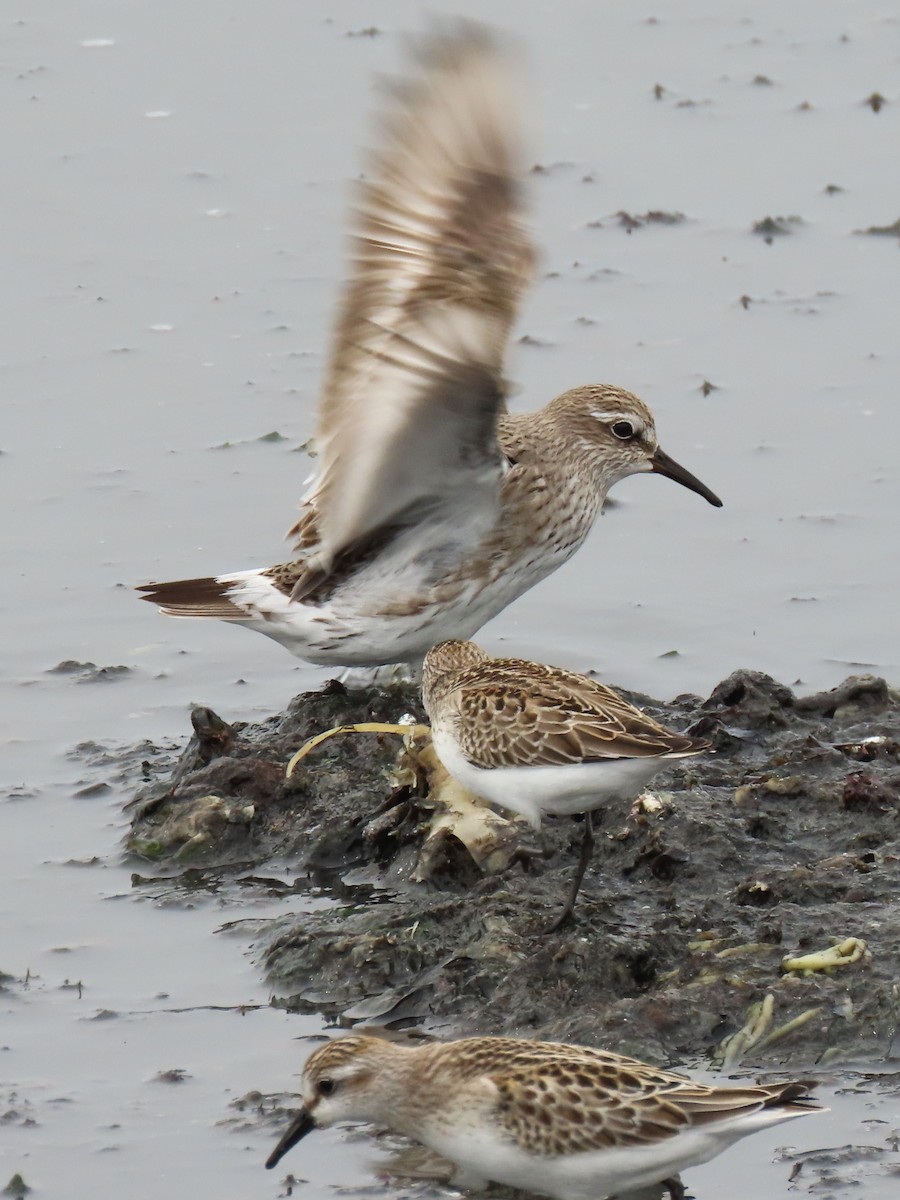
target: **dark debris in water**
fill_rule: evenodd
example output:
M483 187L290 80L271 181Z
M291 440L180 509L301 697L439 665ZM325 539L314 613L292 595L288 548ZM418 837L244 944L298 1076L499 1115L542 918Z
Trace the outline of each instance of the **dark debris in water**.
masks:
M802 1152L798 1152L791 1146L778 1152L777 1159L793 1164L789 1178L792 1192L800 1190L812 1195L835 1196L854 1189L858 1190L866 1177L896 1176L897 1168L892 1158L896 1151L896 1142L889 1138L881 1145L854 1143Z
M48 674L72 675L78 683L114 682L132 673L132 669L123 665L100 667L91 662L80 662L73 660L64 660L48 670Z
M864 105L870 107L875 114L879 113L888 102L883 95L875 90L870 96L865 99Z
M182 1068L172 1068L159 1071L154 1077L154 1081L170 1084L180 1084L185 1082L191 1078L190 1073L186 1070Z
M772 244L775 237L788 235L796 231L803 223L799 216L777 217L768 216L754 223L752 230L753 234L762 237L767 244Z
M461 1033L509 1033L605 1045L659 1061L704 1054L726 1064L884 1055L897 1024L896 962L900 960L900 911L896 903L900 799L900 699L880 678L858 674L831 691L803 697L758 671L736 671L704 700L686 695L664 705L641 696L628 697L666 724L711 738L715 752L659 773L651 797L596 814L597 844L573 926L553 935L542 932L557 911L576 862L581 833L577 820L548 819L540 835L507 821L505 854L478 859L453 825L433 836L438 805L413 767L397 767L402 742L392 735L343 734L323 743L286 780L283 765L307 739L336 725L423 717L416 692L400 686L348 691L338 684L295 698L285 711L258 725L229 724L207 709L194 712L194 737L170 773L145 786L132 803L129 851L154 862L157 876L190 868L199 880L239 889L241 878L269 878L290 862L302 877L291 886L334 897L333 907L275 921L257 933L256 944L279 1003L348 1024L431 1025Z
M625 211L619 211L616 215L618 224L629 234L635 230L648 225L675 225L683 223L686 219L685 215L680 212L672 212L660 210L651 210L643 214L632 214Z
M900 217L891 224L883 226L871 226L864 230L857 231L865 235L900 237Z
M24 1197L31 1193L32 1189L24 1180L21 1174L15 1173L10 1179L3 1189L3 1195L13 1198L13 1200L24 1200Z

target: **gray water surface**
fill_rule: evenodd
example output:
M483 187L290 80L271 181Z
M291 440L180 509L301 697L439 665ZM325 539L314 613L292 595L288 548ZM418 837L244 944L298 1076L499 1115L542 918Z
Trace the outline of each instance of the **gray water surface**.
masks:
M263 638L217 624L165 621L132 593L133 584L278 562L309 463L299 448L309 435L342 263L342 211L366 136L374 73L399 66L404 32L423 28L422 6L403 1L92 0L11 2L3 26L4 285L0 427L3 801L0 805L0 968L16 978L0 996L4 1123L0 1181L19 1170L38 1194L274 1198L280 1181L261 1169L269 1134L230 1125L236 1096L289 1089L317 1023L263 1008L240 1012L201 1007L264 1004L268 997L246 950L253 928L212 936L222 923L299 908L257 890L190 897L133 886L118 847L134 780L80 745L183 741L191 703L208 703L228 720L261 717L326 677ZM583 381L612 381L638 392L654 409L663 446L724 497L721 512L663 479L631 478L579 556L484 629L488 647L600 672L608 681L661 696L706 691L735 667L758 668L809 691L863 669L899 681L897 513L900 506L897 304L898 238L858 233L900 218L900 13L868 0L631 3L564 0L549 6L490 0L453 6L519 33L530 57L534 223L544 254L543 277L526 304L509 368L525 408ZM842 1170L866 1200L889 1196L885 1136L897 1123L896 1090L837 1077L832 1113L753 1138L687 1177L697 1196L786 1196L790 1162L775 1161L777 1147L876 1143L879 1154ZM298 1194L316 1200L369 1179L367 1145L325 1133L287 1166L312 1182ZM625 230L615 214L683 213L684 221ZM769 243L750 230L763 217L800 218ZM62 660L129 668L120 675L51 671ZM185 1069L184 1083L158 1082L158 1071ZM890 100L877 113L864 101L876 91Z

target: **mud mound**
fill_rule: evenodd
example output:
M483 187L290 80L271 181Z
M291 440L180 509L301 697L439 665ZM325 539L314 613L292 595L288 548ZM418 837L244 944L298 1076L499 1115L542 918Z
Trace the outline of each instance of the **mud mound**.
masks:
M721 683L706 701L684 695L667 706L638 695L628 697L672 727L711 738L715 752L659 772L651 796L596 815L597 846L572 925L550 936L544 932L561 904L582 834L577 820L549 819L539 837L517 822L488 818L498 853L479 857L430 791L421 760L395 737L343 734L319 746L287 780L283 764L306 739L334 725L423 716L416 692L401 687L350 691L335 683L295 699L285 712L257 726L228 725L206 708L193 713L194 738L168 776L154 780L135 798L128 849L165 870L225 876L288 860L303 867L303 879L290 886L332 895L338 903L324 911L271 923L258 943L272 986L288 1007L316 1010L341 1023L440 1026L455 1033L509 1033L597 1044L658 1060L704 1055L727 1064L884 1055L897 1027L896 965L900 958L900 822L900 703L880 678L855 676L831 692L801 698L765 675L740 670Z

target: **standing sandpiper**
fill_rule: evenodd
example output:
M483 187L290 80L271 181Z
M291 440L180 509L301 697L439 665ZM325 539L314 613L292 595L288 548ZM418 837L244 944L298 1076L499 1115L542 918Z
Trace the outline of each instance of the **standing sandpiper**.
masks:
M584 834L579 862L566 904L551 932L569 920L593 849L592 811L610 802L633 800L660 769L675 759L695 755L709 748L710 742L672 732L630 704L611 689L575 672L514 658L494 658L472 642L447 641L430 650L423 661L423 698L435 751L448 772L473 794L525 817L538 830L544 815L584 813Z
M345 666L416 662L441 638L466 637L567 560L584 541L612 485L631 474L650 471L669 477L720 507L718 496L660 449L651 413L640 399L617 387L597 383L568 390L535 413L512 415L505 410L504 358L520 299L532 275L535 253L524 217L517 78L508 54L496 38L478 25L464 24L424 41L413 81L390 87L380 122L380 149L372 154L356 196L351 279L344 294L321 398L316 441L320 465L292 531L297 558L275 566L204 578L150 584L138 589L169 616L219 618L265 633L308 662Z
M796 1117L823 1111L809 1099L810 1083L799 1081L769 1085L712 1086L609 1052L574 1045L485 1037L410 1047L367 1036L348 1036L323 1045L308 1058L302 1076L303 1106L266 1162L270 1169L313 1128L343 1121L368 1121L415 1139L454 1163L458 1169L454 1182L463 1187L482 1188L489 1181L564 1200L599 1200L666 1182L672 1195L685 1193L672 1178L685 1168L707 1161L747 1134Z

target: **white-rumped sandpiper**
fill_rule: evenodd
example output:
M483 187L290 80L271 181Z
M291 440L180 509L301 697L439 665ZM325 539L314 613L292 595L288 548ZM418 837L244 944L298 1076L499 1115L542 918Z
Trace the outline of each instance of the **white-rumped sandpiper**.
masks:
M381 120L381 148L369 158L365 181L359 184L353 229L353 273L340 310L320 404L316 444L320 464L293 530L296 558L270 568L146 585L139 590L169 616L218 618L260 631L310 662L345 666L416 662L440 638L468 636L568 559L584 541L612 484L633 473L654 472L676 481L720 507L719 497L659 448L652 414L640 399L617 387L599 384L570 389L535 413L507 414L504 362L511 329L536 256L522 211L523 159L515 72L505 46L480 26L465 24L426 40L419 52L417 78L391 88Z

